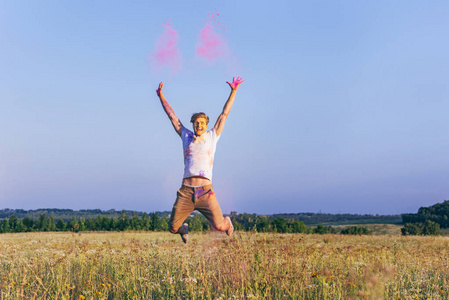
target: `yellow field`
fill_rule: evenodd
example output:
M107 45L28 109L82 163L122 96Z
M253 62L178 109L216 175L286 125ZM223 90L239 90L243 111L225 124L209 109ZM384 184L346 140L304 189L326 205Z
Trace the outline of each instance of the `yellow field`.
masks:
M449 295L449 239L444 237L360 236L242 233L238 232L229 238L224 234L208 234L190 233L190 245L183 245L179 236L166 233L131 233L28 233L0 235L0 299L7 299L447 299Z

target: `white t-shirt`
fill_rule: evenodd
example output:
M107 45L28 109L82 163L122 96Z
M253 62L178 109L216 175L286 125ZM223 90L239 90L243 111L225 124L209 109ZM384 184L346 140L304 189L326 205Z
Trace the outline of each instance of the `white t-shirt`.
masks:
M199 137L196 137L193 132L183 126L181 136L184 153L184 165L185 165L183 178L186 178L194 176L201 176L207 178L212 182L212 173L213 163L216 146L220 136L216 135L215 130L213 129L206 132Z

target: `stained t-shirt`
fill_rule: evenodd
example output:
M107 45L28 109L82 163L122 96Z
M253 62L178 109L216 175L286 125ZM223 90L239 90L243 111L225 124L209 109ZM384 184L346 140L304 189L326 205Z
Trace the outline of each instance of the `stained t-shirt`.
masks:
M181 136L184 153L184 165L185 165L183 178L186 178L194 176L201 176L207 178L212 181L212 173L213 163L216 146L220 136L216 135L215 128L206 132L199 137L196 137L193 132L183 126L182 129Z

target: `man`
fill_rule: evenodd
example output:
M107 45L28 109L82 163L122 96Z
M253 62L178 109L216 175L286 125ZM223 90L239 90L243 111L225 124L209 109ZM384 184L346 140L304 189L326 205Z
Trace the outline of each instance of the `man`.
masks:
M169 229L171 233L180 234L184 243L188 243L188 224L182 222L195 210L201 212L209 221L214 228L220 231L225 231L229 237L235 229L229 217L224 218L212 187L212 172L214 155L217 143L223 130L228 115L234 102L235 97L238 87L243 81L241 77L234 77L232 83L227 82L231 89L231 93L224 106L222 112L219 116L212 130L206 131L209 120L208 116L204 113L196 113L192 115L191 122L193 126L194 133L184 127L172 108L166 100L163 94L163 82L160 83L157 92L164 110L167 114L175 130L182 139L184 154L184 174L181 188L177 192L177 198L173 206L169 224Z

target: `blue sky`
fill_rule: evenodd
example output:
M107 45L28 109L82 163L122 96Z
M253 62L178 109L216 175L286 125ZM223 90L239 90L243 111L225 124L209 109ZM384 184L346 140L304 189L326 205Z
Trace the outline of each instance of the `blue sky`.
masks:
M119 1L0 1L0 208L131 209L145 211L171 210L184 171L181 142L163 111L155 92L159 82L164 81L164 94L185 126L194 112L205 111L215 122L229 94L227 82L237 75L244 78L217 149L214 168L214 185L222 210L253 213L306 212L392 214L409 212L449 199L449 117L449 1L158 1L127 2ZM232 58L208 64L195 59L195 40L212 12L220 14L221 30L232 52ZM154 72L148 58L168 19L179 34L183 63L180 72L172 74L168 68Z

